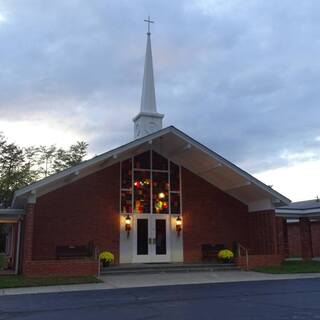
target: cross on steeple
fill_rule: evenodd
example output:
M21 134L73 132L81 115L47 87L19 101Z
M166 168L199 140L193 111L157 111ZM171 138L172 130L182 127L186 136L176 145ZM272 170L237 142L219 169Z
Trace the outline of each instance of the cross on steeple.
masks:
M150 32L150 23L154 23L155 22L150 20L150 16L148 16L148 19L143 20L148 23L148 30L147 35L148 35L152 34Z
M147 41L145 58L143 79L141 100L140 111L137 116L133 119L134 123L134 138L137 139L162 129L162 120L164 115L157 112L155 90L154 80L153 65L151 45L150 26L151 23L155 23L150 19L149 15L144 21L148 23Z

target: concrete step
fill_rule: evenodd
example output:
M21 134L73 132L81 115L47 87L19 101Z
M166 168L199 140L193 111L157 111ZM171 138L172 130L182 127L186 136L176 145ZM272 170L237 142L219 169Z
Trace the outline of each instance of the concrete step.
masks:
M231 263L226 264L220 263L200 263L196 264L170 263L163 263L159 264L127 264L112 266L105 268L101 268L101 275L130 274L160 273L177 272L210 272L217 271L236 270L240 270L240 268Z

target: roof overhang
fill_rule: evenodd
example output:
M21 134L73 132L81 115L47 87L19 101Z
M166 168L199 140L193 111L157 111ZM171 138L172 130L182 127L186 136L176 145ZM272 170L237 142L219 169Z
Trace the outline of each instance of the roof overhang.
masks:
M293 202L285 206L279 207L276 210L276 215L280 217L283 217L289 219L311 218L320 218L320 202L318 198L317 199L294 202Z
M276 215L280 217L297 219L302 218L320 218L320 209L285 209L277 208L275 212L276 212Z
M21 207L32 193L38 197L44 194L60 187L127 158L147 150L152 149L156 151L201 177L218 188L249 206L249 211L254 211L272 209L281 205L289 204L290 200L255 178L235 165L190 137L181 131L171 126L117 148L93 158L80 164L34 183L15 192L13 203L13 207Z
M22 209L0 209L0 223L15 223L22 219L25 214L24 210Z

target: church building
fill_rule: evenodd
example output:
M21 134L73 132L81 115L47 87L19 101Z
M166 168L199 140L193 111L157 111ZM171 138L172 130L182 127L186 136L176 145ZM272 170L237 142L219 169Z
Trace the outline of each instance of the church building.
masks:
M150 31L148 30L140 111L134 119L134 139L126 144L20 189L16 192L10 209L0 209L0 222L11 226L7 251L11 258L11 265L14 272L32 276L53 275L76 275L97 274L99 267L97 253L106 250L115 254L115 264L156 263L194 263L203 261L206 246L219 246L233 250L237 255L236 261L240 266L245 264L249 267L279 264L287 253L286 218L276 216L276 208L289 205L290 200L207 147L173 126L162 128L164 115L158 112L155 91ZM66 248L89 248L92 254L87 257L64 257L60 253Z

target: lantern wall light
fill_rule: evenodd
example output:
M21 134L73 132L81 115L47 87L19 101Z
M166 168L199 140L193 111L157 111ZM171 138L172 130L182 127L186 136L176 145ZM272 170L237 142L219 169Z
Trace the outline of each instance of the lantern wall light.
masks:
M131 221L132 223L131 218L128 214L125 219L125 230L127 233L127 237L129 237L131 229Z
M180 235L180 233L182 229L182 220L180 216L178 216L176 220L176 231L178 235L179 237Z

